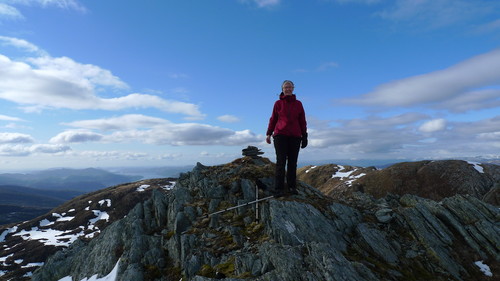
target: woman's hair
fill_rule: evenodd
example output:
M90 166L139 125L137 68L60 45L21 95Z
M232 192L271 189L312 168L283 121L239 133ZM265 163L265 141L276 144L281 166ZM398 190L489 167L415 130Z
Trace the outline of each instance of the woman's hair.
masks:
M290 80L284 80L282 84L281 88L283 88L285 84L289 83L290 84L293 86L294 86L294 83Z

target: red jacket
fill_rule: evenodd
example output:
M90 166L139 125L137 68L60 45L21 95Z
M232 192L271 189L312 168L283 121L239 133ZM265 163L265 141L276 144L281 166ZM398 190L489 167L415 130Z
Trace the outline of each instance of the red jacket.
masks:
M281 92L279 100L275 102L272 114L270 118L266 135L276 135L280 135L300 137L307 132L307 126L304 109L301 102L297 100L295 95L286 96Z

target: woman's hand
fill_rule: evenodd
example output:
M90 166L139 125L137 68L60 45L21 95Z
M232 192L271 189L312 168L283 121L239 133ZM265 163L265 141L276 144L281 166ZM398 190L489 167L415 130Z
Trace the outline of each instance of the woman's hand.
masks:
M271 135L267 135L266 140L267 143L270 144L271 144Z

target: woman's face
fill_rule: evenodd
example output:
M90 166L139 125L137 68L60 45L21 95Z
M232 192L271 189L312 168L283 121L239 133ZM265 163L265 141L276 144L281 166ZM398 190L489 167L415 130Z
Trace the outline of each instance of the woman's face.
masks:
M283 86L282 90L285 95L292 95L293 93L294 88L293 84L289 83L285 83Z

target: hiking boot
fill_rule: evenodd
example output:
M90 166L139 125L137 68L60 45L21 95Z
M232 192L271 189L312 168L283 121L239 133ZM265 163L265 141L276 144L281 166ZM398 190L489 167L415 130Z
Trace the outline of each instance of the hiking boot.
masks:
M291 188L293 189L290 189L288 193L291 195L298 195L298 192L296 188Z

